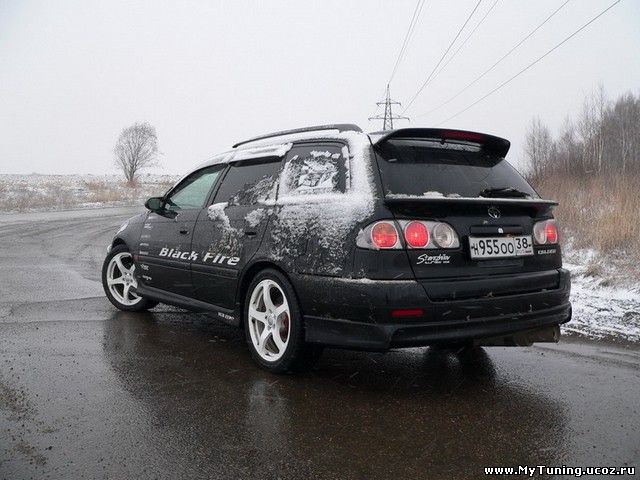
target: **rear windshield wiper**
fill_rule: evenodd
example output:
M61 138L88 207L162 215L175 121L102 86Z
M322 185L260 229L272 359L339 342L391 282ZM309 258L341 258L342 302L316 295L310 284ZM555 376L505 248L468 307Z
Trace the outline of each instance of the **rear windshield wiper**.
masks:
M480 196L485 197L495 197L518 198L527 198L531 196L531 195L525 192L519 190L513 187L502 187L498 188L492 187L494 188L486 188L479 193Z

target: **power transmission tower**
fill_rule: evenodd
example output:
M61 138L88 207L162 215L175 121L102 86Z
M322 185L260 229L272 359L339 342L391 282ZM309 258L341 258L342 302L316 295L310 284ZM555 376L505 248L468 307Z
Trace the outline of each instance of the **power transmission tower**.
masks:
M386 97L384 101L376 102L378 106L384 105L384 115L377 115L369 118L369 120L383 120L383 130L393 130L393 120L409 120L409 118L404 116L393 115L392 110L392 105L396 105L400 106L401 105L398 101L393 101L390 97L390 89L388 84L386 90Z

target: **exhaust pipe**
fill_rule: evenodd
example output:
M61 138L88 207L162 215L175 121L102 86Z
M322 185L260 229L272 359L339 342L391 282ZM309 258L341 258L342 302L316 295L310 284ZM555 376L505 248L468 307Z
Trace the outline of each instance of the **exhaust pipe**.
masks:
M533 343L558 343L560 336L560 329L559 325L555 325L555 326L543 328L529 332L528 335L529 340Z
M558 325L516 333L512 335L479 339L474 341L474 345L479 346L530 346L534 343L558 343L560 336L560 329Z

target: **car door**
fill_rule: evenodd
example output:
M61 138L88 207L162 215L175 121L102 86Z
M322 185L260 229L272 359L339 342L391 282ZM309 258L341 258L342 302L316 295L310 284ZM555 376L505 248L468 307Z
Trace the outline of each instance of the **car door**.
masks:
M151 212L144 223L139 243L138 262L141 269L139 280L146 286L185 296L193 296L190 270L190 262L193 257L191 242L196 221L225 165L216 165L197 170L186 177L164 197L164 209L158 212Z
M236 290L239 273L254 255L259 246L272 211L269 200L275 200L277 180L282 163L281 157L267 157L236 162L230 165L209 207L203 210L198 218L193 239L193 249L197 254L197 258L192 261L192 276L196 297L201 300L228 309L234 308Z

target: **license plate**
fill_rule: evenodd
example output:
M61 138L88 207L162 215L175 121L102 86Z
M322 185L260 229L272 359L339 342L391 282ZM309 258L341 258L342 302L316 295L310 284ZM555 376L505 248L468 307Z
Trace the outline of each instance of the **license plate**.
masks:
M533 246L531 236L515 236L511 237L469 237L471 259L504 258L527 256L533 255Z

